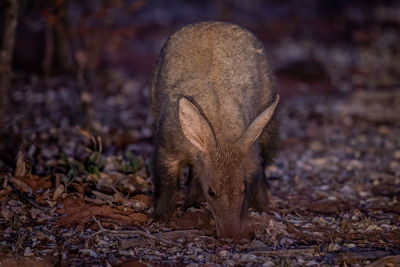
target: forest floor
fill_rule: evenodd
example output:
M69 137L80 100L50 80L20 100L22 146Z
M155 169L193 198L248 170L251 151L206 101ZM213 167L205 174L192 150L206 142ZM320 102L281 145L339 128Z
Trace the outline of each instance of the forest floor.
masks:
M216 239L212 217L206 207L180 212L170 226L152 222L149 215L151 211L151 123L146 102L137 97L141 91L133 81L128 81L123 87L122 93L98 101L91 95L72 90L73 86L60 82L44 92L30 82L20 86L14 94L14 110L21 118L13 117L13 139L3 139L3 146L21 144L19 150L14 169L3 167L1 172L0 265L6 266L16 261L23 266L30 264L45 266L59 264L63 266L89 264L97 265L142 264L177 266L189 264L256 265L272 266L315 265L360 266L377 261L374 266L394 266L400 263L400 243L400 126L397 119L400 96L395 90L382 93L359 91L345 97L321 96L300 96L287 100L280 109L282 145L280 153L273 165L267 168L273 199L270 212L261 214L250 211L257 237L237 244L228 239ZM93 132L83 128L88 123ZM76 123L83 126L79 128L70 127ZM16 149L9 147L10 156Z
M0 132L0 266L147 266L219 265L224 266L373 266L400 266L400 78L399 23L396 16L386 17L381 14L392 14L389 9L373 13L379 25L356 24L362 14L353 17L352 31L343 26L344 36L339 37L328 35L326 29L338 27L310 20L303 32L307 35L310 25L321 30L323 40L285 37L286 32L274 37L273 27L283 31L299 24L297 20L285 20L286 24L271 24L271 29L256 29L255 33L266 43L276 78L275 83L282 100L279 107L282 143L279 155L266 171L271 188L272 200L270 211L266 213L249 212L256 233L254 239L236 243L229 239L216 239L214 220L205 206L184 212L179 209L173 221L167 225L151 221L152 169L151 157L153 150L152 121L149 109L149 89L142 79L115 70L99 74L94 79L96 86L78 83L75 78L60 76L46 80L34 75L17 74ZM164 35L153 39L161 44Z

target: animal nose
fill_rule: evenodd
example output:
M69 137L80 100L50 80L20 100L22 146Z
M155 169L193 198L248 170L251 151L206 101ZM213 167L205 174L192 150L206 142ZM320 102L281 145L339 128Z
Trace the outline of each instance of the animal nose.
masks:
M245 221L241 223L240 233L239 237L240 241L242 239L248 239L250 240L254 238L255 234L253 226L250 222L249 220L245 220Z
M254 236L254 232L253 228L251 224L247 219L246 221L238 223L236 223L233 221L229 221L224 224L222 224L218 232L218 236L221 237L225 237L232 238L236 241L238 241L244 239L252 239Z

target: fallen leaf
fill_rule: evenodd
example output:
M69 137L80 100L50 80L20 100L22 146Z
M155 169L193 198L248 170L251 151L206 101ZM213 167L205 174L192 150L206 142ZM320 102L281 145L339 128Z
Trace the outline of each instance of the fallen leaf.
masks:
M393 256L388 256L381 258L374 262L366 266L369 267L376 267L385 266L389 267L393 266L400 266L400 255L397 255Z
M15 178L23 182L29 186L33 191L44 190L48 189L52 187L52 183L48 180L48 177L42 177L35 175L30 175L32 176L16 177Z
M60 184L56 189L53 195L53 201L57 200L61 195L64 191L65 189L64 185Z
M23 152L19 151L18 150L17 156L16 167L14 176L20 176L22 177L26 175L27 173L27 167L24 159L24 155Z
M26 183L21 181L17 178L16 177L12 177L11 179L10 177L10 182L13 183L13 184L17 190L27 193L32 192L32 190Z
M382 228L376 225L372 225L374 224L370 225L366 228L366 232L378 231L382 231Z
M8 221L10 221L12 218L12 213L3 203L2 207L1 214L4 219Z
M319 201L315 201L307 205L306 209L312 212L323 214L335 214L339 212L339 211L346 210L347 208L345 204L345 203L338 201L331 201L321 200Z
M150 207L152 204L152 198L150 196L142 194L139 194L134 196L133 195L132 199L137 200L142 202L148 207Z
M56 210L57 214L64 214L65 216L60 219L57 224L59 226L68 226L76 224L80 225L84 225L88 223L93 221L93 216L99 216L107 218L107 221L112 223L130 225L143 223L147 221L148 217L145 213L136 213L128 212L111 207L107 205L100 206L96 205L91 205L87 203L82 199L71 199L66 199L61 203L63 207Z
M83 249L79 250L79 252L86 256L90 256L96 258L98 257L98 254L92 250L90 249Z
M83 129L79 127L77 127L77 129L78 133L85 137L86 138L90 140L94 137L93 136L88 130Z

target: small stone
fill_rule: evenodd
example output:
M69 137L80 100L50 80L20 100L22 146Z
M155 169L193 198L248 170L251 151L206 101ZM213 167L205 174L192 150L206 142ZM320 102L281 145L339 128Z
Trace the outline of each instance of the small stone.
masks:
M98 254L92 250L90 249L82 249L78 252L80 252L84 255L86 255L96 258L98 257Z
M386 135L391 133L391 129L389 127L382 125L378 127L378 132L383 135Z
M381 224L380 227L386 229L384 230L388 230L388 231L393 229L393 226L386 224Z
M223 262L223 266L236 266L237 265L236 261L232 260L226 260Z
M278 171L278 167L275 165L271 165L267 167L267 171L272 173L276 173Z
M152 132L150 128L148 127L143 127L141 132L143 136L143 137L148 138L152 136Z
M319 186L318 189L322 191L326 191L331 187L328 185L321 185L323 186Z
M316 151L320 151L324 148L323 144L319 141L318 140L316 141L312 141L310 145L310 147L311 149Z
M302 265L304 265L305 261L303 260L305 259L299 258L296 259L297 263L297 264Z
M366 228L366 232L378 231L382 231L382 228L376 225L372 225L374 224L370 225Z
M340 192L344 195L353 195L354 193L353 187L352 189L349 185L344 185L340 190Z
M258 240L253 240L250 245L249 248L249 250L262 250L267 248L267 246L262 241Z
M330 243L330 245L328 247L329 252L339 251L341 248L341 246L336 243Z
M257 256L253 254L245 254L241 257L241 261L245 262L252 261L256 260L257 258Z
M318 265L318 263L314 260L309 261L306 265L307 266L311 266Z
M326 225L327 223L327 222L324 218L320 217L314 217L312 221L312 223L316 223L320 225Z
M310 164L321 168L328 165L329 161L329 159L327 158L315 158L310 160Z
M312 228L314 225L310 223L307 223L301 226L303 228Z
M233 260L238 260L239 259L241 255L238 253L234 253L232 256Z
M120 266L122 262L112 253L109 253L107 259L109 263L113 266Z
M278 220L282 220L282 219L281 215L274 211L272 211L274 215Z
M351 170L358 169L362 169L364 166L362 162L358 160L353 159L353 160L348 161L348 162L346 166L346 170Z
M30 257L34 255L33 252L32 252L30 247L26 247L24 250L24 256L26 257Z
M264 267L271 267L276 266L275 263L269 260L265 261L262 265Z
M295 240L288 238L285 237L281 239L279 243L281 246L286 247L287 247L295 242Z
M228 256L229 252L226 250L222 250L219 252L219 256L225 258Z

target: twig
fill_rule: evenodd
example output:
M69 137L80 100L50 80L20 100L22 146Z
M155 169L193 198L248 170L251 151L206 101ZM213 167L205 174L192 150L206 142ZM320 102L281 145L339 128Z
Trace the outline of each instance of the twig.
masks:
M221 244L221 242L219 240L209 236L203 235L198 236L197 238L205 239L218 243L216 244Z
M26 198L29 203L34 207L42 211L47 212L51 211L54 208L42 206L34 200L29 197Z
M280 250L255 250L251 252L256 254L258 253L261 254L275 255L282 256L286 256L288 257L301 254L313 254L317 251L313 248L308 248L304 249L292 249L284 250L286 249Z
M215 242L216 240L213 238L205 235L203 231L196 230L192 229L194 230L178 230L166 232L162 232L155 234L156 237L161 238L166 238L169 240L173 239L184 238L188 240L191 240L197 238L207 239L211 240Z
M140 230L125 230L121 231L105 229L97 219L93 216L94 221L96 222L100 229L100 230L96 232L91 235L91 238L102 233L108 233L116 235L140 235L147 238L157 241L162 242L167 244L171 244L174 243L174 242L160 238L158 238L152 235Z

